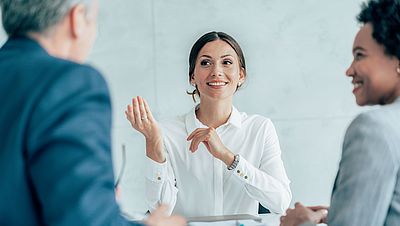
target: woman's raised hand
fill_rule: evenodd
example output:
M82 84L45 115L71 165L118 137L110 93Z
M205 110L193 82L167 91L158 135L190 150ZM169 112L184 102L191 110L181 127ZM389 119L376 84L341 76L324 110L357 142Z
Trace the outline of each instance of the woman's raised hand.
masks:
M132 98L132 105L128 105L125 114L128 120L131 124L134 129L143 134L146 140L146 152L147 156L155 161L160 162L164 162L165 160L161 131L156 120L155 120L147 103L146 100L139 96Z
M150 139L157 135L158 135L159 131L157 123L153 117L149 107L147 103L142 97L139 96L135 98L132 98L132 105L128 105L126 110L125 113L127 118L131 124L134 129L135 129L144 135L146 139Z

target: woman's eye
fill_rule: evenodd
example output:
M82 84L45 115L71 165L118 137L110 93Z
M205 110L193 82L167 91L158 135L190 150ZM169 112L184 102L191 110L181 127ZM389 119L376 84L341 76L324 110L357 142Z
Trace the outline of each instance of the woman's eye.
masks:
M231 65L232 63L232 61L230 60L225 60L224 59L223 64L227 65Z
M200 63L200 65L205 66L209 65L212 63L208 60L202 60Z
M354 59L357 60L359 60L363 58L364 56L364 54L359 52L356 52L354 55Z

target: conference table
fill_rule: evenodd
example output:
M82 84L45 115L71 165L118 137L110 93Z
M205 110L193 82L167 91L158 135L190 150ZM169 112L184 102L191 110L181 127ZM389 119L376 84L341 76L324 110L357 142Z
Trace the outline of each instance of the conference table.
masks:
M267 226L279 226L280 222L280 217L281 215L269 213L270 214L262 214L258 215L262 218L262 223L266 224L264 225Z
M244 214L235 215L217 216L193 217L186 218L189 222L188 226L279 226L280 222L280 215L274 214L268 213L270 214L261 214L256 216Z
M257 217L257 220L246 219L238 220L231 220L235 218L235 215L230 215L229 214L228 219L224 220L213 221L201 222L195 221L197 222L191 222L189 217L188 220L188 226L279 226L280 224L280 216L282 215L268 213L270 214L260 214L254 217L256 219ZM315 224L309 223L305 223L300 225L301 226L315 226ZM217 216L217 218L220 218L225 216ZM214 216L209 218L212 219L216 217Z
M282 215L269 213L267 214L260 214L256 216L248 215L245 214L221 216L212 216L187 218L189 226L279 226L280 222L280 216ZM123 214L125 218L129 220L141 222L146 215L131 215Z

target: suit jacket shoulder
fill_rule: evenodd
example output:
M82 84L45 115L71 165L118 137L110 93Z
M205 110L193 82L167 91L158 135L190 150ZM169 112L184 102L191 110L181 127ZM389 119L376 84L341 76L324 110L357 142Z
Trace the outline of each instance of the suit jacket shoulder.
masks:
M394 103L386 106L383 106L378 109L362 113L355 118L347 129L343 145L343 152L349 151L348 145L358 139L361 146L360 151L372 150L365 147L375 146L374 142L380 144L380 152L374 152L375 155L386 154L392 155L393 159L399 163L400 161L400 99ZM388 152L390 153L383 153Z
M342 156L334 186L331 202L331 206L328 217L328 222L330 226L348 225L361 225L365 226L388 225L400 225L399 210L395 207L400 204L400 182L399 173L400 160L399 156L400 148L400 122L398 117L400 113L399 101L375 110L361 114L355 118L348 128L344 139Z
M7 186L0 186L0 225L120 225L129 224L120 216L114 195L114 182L111 158L111 106L108 88L101 74L91 67L60 59L51 56L35 42L26 38L11 38L0 50L0 99L2 106L0 113L0 177L7 181Z

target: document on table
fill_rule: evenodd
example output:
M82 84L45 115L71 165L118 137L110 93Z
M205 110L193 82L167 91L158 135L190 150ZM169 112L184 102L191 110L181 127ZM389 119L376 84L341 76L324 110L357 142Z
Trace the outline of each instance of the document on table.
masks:
M188 217L187 220L189 222L189 226L243 226L267 226L266 224L262 223L261 224L262 219L261 217L248 214L236 214L234 215L210 216L192 217Z
M232 221L239 220L250 220L259 222L263 221L261 217L248 214L235 214L233 215L225 215L209 216L189 217L187 217L187 221L190 222L208 222L225 221L229 221L234 220Z
M191 222L190 221L189 226L266 226L266 224L252 220L228 220L224 221L206 222Z

